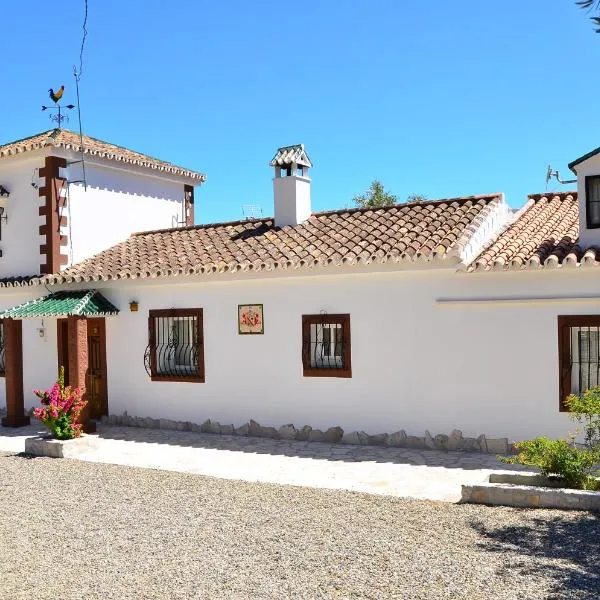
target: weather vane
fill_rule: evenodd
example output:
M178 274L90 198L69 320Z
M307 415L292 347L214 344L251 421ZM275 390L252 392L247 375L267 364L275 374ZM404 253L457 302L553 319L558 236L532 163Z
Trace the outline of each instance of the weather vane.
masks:
M42 111L51 110L49 117L52 121L56 122L59 128L60 128L63 121L69 122L68 115L62 113L62 109L65 108L70 110L76 107L75 105L69 104L64 107L60 106L60 101L63 97L65 87L63 84L56 92L51 88L48 90L50 99L54 102L54 106L48 106L42 105Z

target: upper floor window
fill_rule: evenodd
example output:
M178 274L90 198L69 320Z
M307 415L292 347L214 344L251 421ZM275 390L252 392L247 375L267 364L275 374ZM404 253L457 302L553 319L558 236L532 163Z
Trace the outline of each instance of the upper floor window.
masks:
M324 314L322 315L302 315L302 340L303 374L306 376L351 377L351 355L350 314L330 315Z
M558 316L560 399L560 411L566 411L565 398L571 394L581 394L590 388L600 385L600 315L587 315L583 316Z
M168 309L166 310L150 310L148 323L149 341L145 356L145 363L146 369L153 381L175 381L204 382L203 320L203 309Z
M600 176L589 176L585 177L586 209L587 228L600 228Z

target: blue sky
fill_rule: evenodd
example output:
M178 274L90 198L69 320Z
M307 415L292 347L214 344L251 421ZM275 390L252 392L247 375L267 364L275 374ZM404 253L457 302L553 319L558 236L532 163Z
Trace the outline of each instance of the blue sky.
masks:
M208 181L197 193L197 222L211 222L242 218L242 204L261 204L265 215L272 214L272 175L268 163L278 146L303 142L314 164L312 190L313 210L343 208L376 177L402 199L415 192L431 199L503 191L512 206L522 206L527 194L545 190L544 173L549 162L568 178L567 162L600 145L600 119L598 115L600 40L586 14L570 0L441 1L374 0L370 2L321 0L289 3L267 0L251 3L234 0L195 2L184 0L89 0L88 34L81 87L84 132L207 173ZM23 1L3 5L3 93L0 97L0 141L5 142L51 128L46 114L39 111L50 87L67 86L66 99L75 101L72 70L79 57L83 0L59 2Z

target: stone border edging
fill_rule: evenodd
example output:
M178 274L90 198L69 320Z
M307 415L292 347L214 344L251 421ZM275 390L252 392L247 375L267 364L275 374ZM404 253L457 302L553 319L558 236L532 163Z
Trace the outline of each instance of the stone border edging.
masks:
M476 438L463 437L462 431L454 429L450 435L439 434L433 437L428 430L423 437L408 435L403 429L392 433L385 433L370 435L361 430L347 433L339 426L331 427L324 431L306 425L298 429L292 424L283 425L278 428L261 425L253 419L239 427L232 425L222 425L218 422L208 419L201 424L173 420L131 416L126 411L121 415L111 415L102 417L102 422L110 425L169 430L189 431L214 434L231 435L287 440L338 443L358 445L384 446L413 449L425 449L447 451L479 452L494 454L508 454L515 451L507 438L488 438L483 434Z
M469 503L508 506L530 508L550 508L589 511L600 511L600 492L565 488L557 486L556 482L548 481L537 473L513 474L490 474L490 483L463 485L461 495L461 503Z

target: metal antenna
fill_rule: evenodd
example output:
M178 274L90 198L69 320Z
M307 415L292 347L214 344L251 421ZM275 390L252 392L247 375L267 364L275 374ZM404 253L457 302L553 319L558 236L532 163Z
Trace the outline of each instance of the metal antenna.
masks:
M561 180L558 171L552 169L551 165L548 165L546 176L546 187L552 178L555 178L560 184L564 184L577 183L577 179L571 180Z
M247 220L262 218L263 214L262 207L257 204L246 204L242 206L243 217Z

